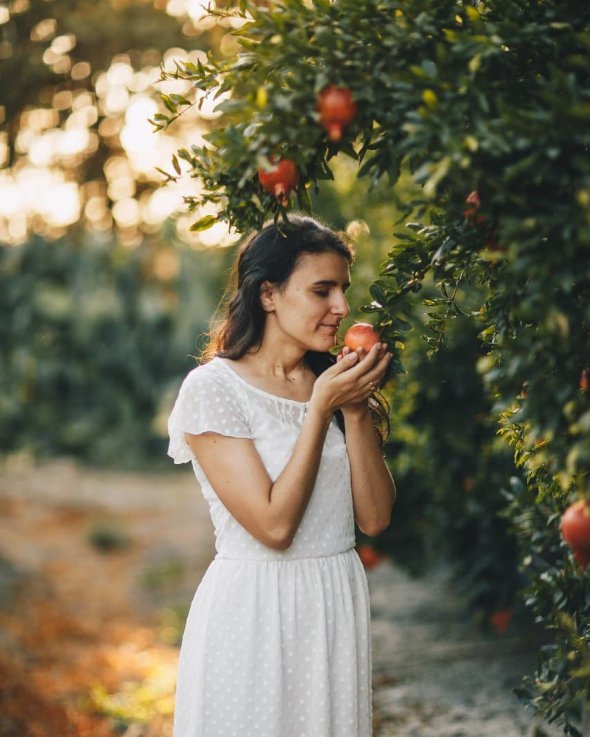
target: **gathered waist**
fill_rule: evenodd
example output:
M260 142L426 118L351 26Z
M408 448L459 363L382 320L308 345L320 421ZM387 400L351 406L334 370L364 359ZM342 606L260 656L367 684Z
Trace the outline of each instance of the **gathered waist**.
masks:
M328 553L310 556L300 555L288 555L288 549L284 554L278 551L272 551L273 555L269 554L264 556L234 555L218 552L213 560L225 560L245 562L264 563L284 563L308 561L318 560L318 561L345 555L355 551L355 547L353 546L344 550L332 553Z

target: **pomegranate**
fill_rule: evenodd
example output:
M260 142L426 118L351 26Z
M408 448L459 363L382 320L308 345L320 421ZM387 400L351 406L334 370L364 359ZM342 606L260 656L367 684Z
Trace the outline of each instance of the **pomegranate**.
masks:
M584 392L588 390L589 386L589 373L588 369L583 369L580 375L579 384L580 389Z
M344 345L354 351L361 347L368 353L372 346L381 341L380 335L370 323L354 323L346 332L344 336Z
M502 635L506 632L509 623L513 615L513 610L508 609L494 611L490 614L489 619L490 624L493 626L498 634Z
M478 191L474 190L467 196L465 203L464 215L469 224L474 225L481 225L487 221L487 217L479 213L481 205L481 200Z
M299 180L299 172L295 163L289 159L277 159L271 157L271 168L267 170L260 168L258 170L258 178L261 185L264 189L274 195L281 205L285 208L288 203L290 193L296 186Z
M376 551L374 547L366 543L360 545L358 548L358 553L364 567L368 570L375 568L382 561L384 556L380 553Z
M580 568L584 571L590 564L590 548L573 548L573 555L574 559Z
M581 568L585 569L590 562L590 506L584 499L580 499L569 506L561 517L560 526L561 533L564 540L572 549L575 560L579 564Z
M317 109L320 115L320 123L328 131L328 138L332 141L337 141L341 140L345 127L353 120L357 112L357 107L352 97L351 91L348 88L331 85L322 90L318 98Z

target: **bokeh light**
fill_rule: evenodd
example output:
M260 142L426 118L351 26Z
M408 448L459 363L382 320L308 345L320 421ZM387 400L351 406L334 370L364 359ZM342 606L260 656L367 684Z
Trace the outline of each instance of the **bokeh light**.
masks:
M50 239L63 234L63 229L78 224L94 232L105 233L111 228L131 243L131 233L154 233L167 220L174 224L178 238L200 249L226 245L236 240L221 224L199 234L191 233L190 226L201 213L185 214L183 197L198 195L198 184L187 174L164 187L161 171L172 171L172 157L180 146L205 145L204 137L221 113L214 109L230 96L228 92L215 100L194 89L184 80L168 80L159 84L160 65L171 66L177 61L206 62L209 41L205 40L203 48L190 48L195 36L206 39L206 32L215 32L220 53L226 53L235 42L227 32L244 21L210 15L207 10L218 6L209 0L154 0L154 7L179 22L178 44L162 49L152 48L117 52L104 68L95 68L95 62L80 53L84 45L70 27L65 29L57 8L31 25L29 36L38 51L38 62L56 81L39 88L38 100L23 106L14 122L17 131L11 143L6 132L0 132L0 179L0 241L7 244L21 243L36 232ZM155 134L149 120L164 109L160 94L182 94L195 102L168 130ZM0 6L0 28L9 27L14 13L28 12L32 6L22 0L10 7ZM104 178L104 187L90 188L85 180L90 165L94 182ZM6 53L10 57L16 50L11 47ZM0 106L0 125L5 109ZM10 38L0 34L1 42Z

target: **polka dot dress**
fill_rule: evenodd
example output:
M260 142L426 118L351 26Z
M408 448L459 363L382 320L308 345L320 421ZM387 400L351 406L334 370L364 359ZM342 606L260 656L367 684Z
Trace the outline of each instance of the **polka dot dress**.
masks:
M349 465L343 436L334 419L328 431L314 490L291 546L282 552L264 546L234 519L216 495L184 439L184 432L198 434L206 431L252 439L273 481L288 461L309 404L275 396L246 383L225 360L217 357L190 372L184 381L169 420L169 454L176 463L191 462L210 509L216 537L216 555L196 591L186 623L179 657L173 737L371 737L371 666L370 617L367 579L356 551Z

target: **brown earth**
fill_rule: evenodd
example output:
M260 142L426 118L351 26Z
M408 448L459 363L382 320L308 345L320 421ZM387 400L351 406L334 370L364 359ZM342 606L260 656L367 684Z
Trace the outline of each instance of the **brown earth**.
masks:
M126 474L85 469L65 460L35 466L26 458L14 458L0 469L0 497L3 513L0 523L0 733L4 737L110 737L116 733L111 719L105 716L104 696L129 691L124 717L118 725L126 725L128 713L149 717L149 726L141 729L141 735L171 735L172 694L177 655L177 630L173 608L186 605L213 555L213 539L208 514L193 476L186 472L156 475ZM153 684L146 694L136 693L144 683ZM103 697L98 705L92 695L98 687Z

